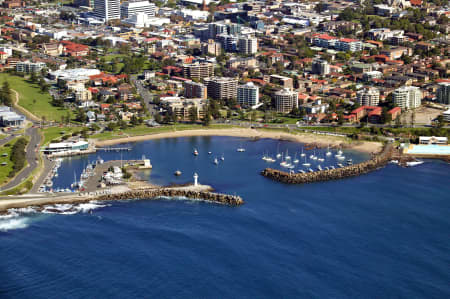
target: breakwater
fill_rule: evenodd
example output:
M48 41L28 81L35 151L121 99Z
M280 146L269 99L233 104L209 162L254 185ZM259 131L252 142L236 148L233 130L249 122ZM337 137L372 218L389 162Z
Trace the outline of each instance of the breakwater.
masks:
M212 202L234 206L240 205L244 203L243 199L239 196L203 191L188 190L184 189L160 188L150 189L131 190L126 192L112 194L107 194L98 196L95 200L101 200L110 201L114 200L135 199L158 199L162 197L184 197L192 199L198 199Z
M297 184L310 183L324 181L341 179L361 175L377 169L386 165L392 157L393 147L391 144L387 144L379 154L375 155L370 159L361 163L340 168L304 173L290 173L270 168L265 169L260 173L264 176L273 180L289 184Z

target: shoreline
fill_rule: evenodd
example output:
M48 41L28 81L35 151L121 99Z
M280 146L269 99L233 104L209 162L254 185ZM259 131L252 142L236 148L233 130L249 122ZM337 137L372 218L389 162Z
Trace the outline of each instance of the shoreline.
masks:
M263 138L279 140L284 140L308 144L316 144L324 147L329 146L335 148L340 147L354 150L366 153L377 153L381 151L382 147L382 142L364 141L356 141L351 143L343 139L343 137L338 137L326 135L320 135L304 133L294 134L277 131L269 131L245 128L231 128L229 129L209 129L187 130L159 133L106 140L102 141L96 140L95 145L99 147L109 146L119 144L161 139L169 138L190 137L198 137L213 136L230 137L253 138Z

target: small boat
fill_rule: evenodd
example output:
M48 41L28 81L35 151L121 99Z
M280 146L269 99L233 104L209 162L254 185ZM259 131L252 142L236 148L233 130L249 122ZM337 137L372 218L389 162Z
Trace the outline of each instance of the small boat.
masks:
M312 173L313 171L314 173L314 170L310 168L307 170Z
M218 165L219 163L218 159L216 157L213 162L215 165Z
M345 156L343 156L339 155L341 156L336 156L336 159L341 160L339 161L345 160Z
M319 166L318 164L317 168L320 172L321 171L323 170L320 164Z
M344 165L340 163L336 164L341 168L345 166Z
M286 161L282 161L280 164L280 166L285 167L288 163Z
M183 173L179 170L176 170L174 173L175 176L179 176Z
M307 173L303 170L299 170L298 172L303 174Z
M331 156L332 154L332 152L330 152L329 147L330 146L328 146L326 154L326 156Z
M306 167L310 167L312 165L306 161L306 160L305 158L305 163L301 164Z
M390 161L389 162L389 163L396 164L400 163L399 162L398 160L392 160Z
M288 153L288 150L286 150L286 154L285 158L286 160L290 160L291 158Z
M406 166L409 167L411 167L423 164L425 162L423 161L418 161L420 160L416 161L406 162Z
M330 166L331 169L335 169L335 166Z
M220 159L223 161L225 160L224 155L222 155Z
M193 154L194 156L198 156L198 154L199 154L197 149L194 149Z
M209 150L208 155L211 155L213 153L210 151Z
M327 170L329 170L329 167L327 166L324 168Z
M303 152L303 148L302 147L302 151L300 155L301 157L305 157L307 155Z
M238 152L245 152L245 149L241 147L242 148L238 148L237 151Z
M294 164L298 164L299 162L299 158L298 160L296 156L297 154L296 152L294 158L293 162Z
M280 159L281 158L281 154L279 152L276 156L277 159Z
M324 162L326 160L323 158L318 158L317 160L320 162Z
M342 150L340 150L337 152L338 155L342 155L343 154Z

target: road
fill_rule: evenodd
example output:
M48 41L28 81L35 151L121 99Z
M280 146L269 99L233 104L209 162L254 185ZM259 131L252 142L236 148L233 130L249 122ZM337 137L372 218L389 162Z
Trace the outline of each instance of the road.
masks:
M7 135L6 137L0 140L0 146L2 146L10 141L16 137L15 135Z
M21 183L29 177L38 165L38 147L35 146L41 143L41 136L38 131L38 129L34 127L29 127L31 128L26 129L25 134L26 135L30 136L30 140L26 148L26 159L28 164L26 168L21 171L18 175L6 184L1 187L0 191L3 191L11 189L15 187Z
M136 89L137 93L141 96L145 103L147 108L150 113L151 116L153 116L158 112L157 108L155 104L153 104L153 96L143 84L142 81L137 78L137 75L131 75L130 78L131 83L136 87Z

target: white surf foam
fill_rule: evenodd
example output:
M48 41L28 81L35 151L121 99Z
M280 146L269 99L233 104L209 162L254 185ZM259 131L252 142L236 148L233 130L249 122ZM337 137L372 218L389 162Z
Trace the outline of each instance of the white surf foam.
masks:
M18 229L23 229L28 227L28 218L10 218L12 219L8 219L0 220L0 231L6 231Z

